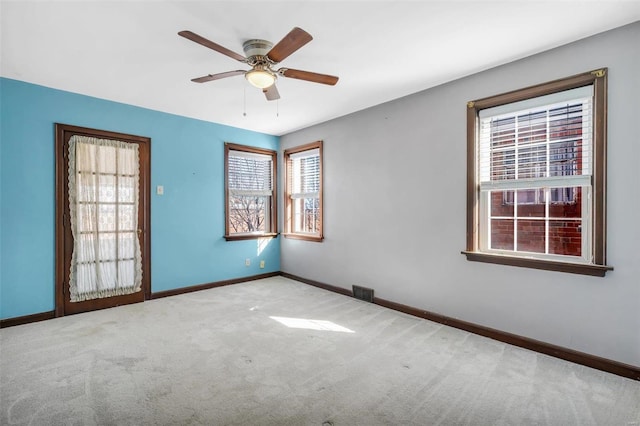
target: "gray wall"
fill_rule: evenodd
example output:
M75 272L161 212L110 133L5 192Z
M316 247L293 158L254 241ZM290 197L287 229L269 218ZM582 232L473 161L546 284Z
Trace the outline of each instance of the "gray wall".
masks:
M289 134L281 138L281 149L324 139L325 241L321 243L284 239L281 244L281 270L299 276L350 289L352 284L374 288L378 297L640 367L640 180L637 174L640 157L638 136L640 91L640 21L630 25L468 77L423 92ZM608 263L616 269L602 278L470 262L459 252L465 248L466 170L466 102L603 67L609 67L608 130Z

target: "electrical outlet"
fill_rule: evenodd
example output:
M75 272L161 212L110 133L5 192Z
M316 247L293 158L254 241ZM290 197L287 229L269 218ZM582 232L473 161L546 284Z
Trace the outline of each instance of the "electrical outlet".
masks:
M156 189L157 195L163 195L164 193L164 187L162 185L158 185Z
M265 262L266 261L262 260L260 262L260 267L262 270L265 266Z
M248 258L246 258L245 261L245 266L249 267L251 263L251 260Z

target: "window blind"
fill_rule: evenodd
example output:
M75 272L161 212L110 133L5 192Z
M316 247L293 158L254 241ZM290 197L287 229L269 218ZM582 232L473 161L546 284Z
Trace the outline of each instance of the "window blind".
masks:
M479 111L479 178L481 189L485 190L498 189L516 189L542 185L550 188L589 185L592 168L592 103L593 89L591 85Z
M228 158L228 187L230 194L234 195L255 196L271 196L273 189L273 168L271 156L254 153L240 151L230 150Z
M292 199L309 198L318 198L320 189L320 165L319 148L309 150L295 153L292 153L289 157L289 169L292 175L288 182L289 186L288 191Z

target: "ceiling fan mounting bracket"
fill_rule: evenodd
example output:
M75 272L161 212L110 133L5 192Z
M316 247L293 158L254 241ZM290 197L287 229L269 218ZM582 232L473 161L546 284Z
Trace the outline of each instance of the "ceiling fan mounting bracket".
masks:
M258 39L251 39L243 42L243 50L247 58L255 56L259 56L266 57L269 52L273 47L273 43L266 40Z

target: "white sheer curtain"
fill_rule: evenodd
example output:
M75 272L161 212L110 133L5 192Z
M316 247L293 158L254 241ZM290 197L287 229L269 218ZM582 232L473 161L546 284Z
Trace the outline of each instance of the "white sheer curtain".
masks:
M134 293L141 290L142 271L140 246L137 234L138 225L139 175L138 144L76 135L69 140L69 189L70 217L74 243L70 274L70 300L74 302Z

